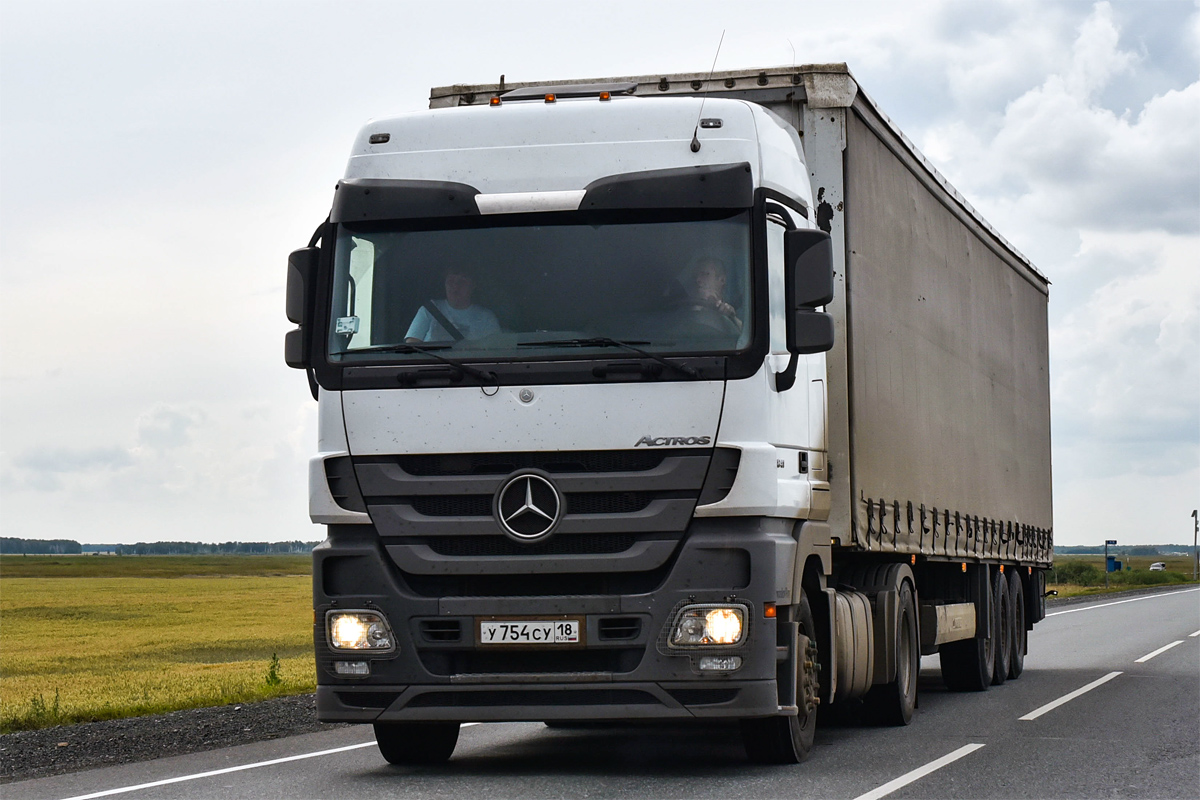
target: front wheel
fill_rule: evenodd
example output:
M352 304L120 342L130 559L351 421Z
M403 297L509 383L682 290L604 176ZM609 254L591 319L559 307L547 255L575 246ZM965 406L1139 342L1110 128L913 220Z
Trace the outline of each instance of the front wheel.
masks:
M780 675L778 679L795 681L795 694L798 713L794 716L779 716L741 720L741 728L744 747L750 762L769 764L793 764L802 762L810 755L815 735L819 697L818 677L819 663L815 626L808 601L805 596L796 608L797 635L792 645L794 671L787 675Z
M454 722L414 722L410 723L374 723L374 730L379 751L389 763L397 765L426 765L443 763L450 758L456 746L461 724Z

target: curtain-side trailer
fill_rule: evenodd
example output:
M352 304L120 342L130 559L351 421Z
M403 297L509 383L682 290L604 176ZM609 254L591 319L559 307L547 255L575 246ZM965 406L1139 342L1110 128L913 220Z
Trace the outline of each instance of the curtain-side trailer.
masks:
M314 627L320 720L373 723L382 755L397 764L449 759L464 721L733 718L752 760L791 764L809 755L820 707L861 702L878 721L905 725L914 715L920 655L938 653L948 687L977 691L1021 674L1028 629L1044 616L1044 570L1052 561L1047 320L1048 280L961 197L861 89L843 63L732 72L434 88L429 110L371 121L361 130L326 222L289 261L287 363L307 371L319 408L319 454L310 461L310 515L329 535L314 552Z

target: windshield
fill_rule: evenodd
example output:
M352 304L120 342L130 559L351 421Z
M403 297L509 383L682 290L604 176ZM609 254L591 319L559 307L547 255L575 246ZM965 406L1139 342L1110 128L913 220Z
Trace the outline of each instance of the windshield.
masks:
M747 210L661 215L649 222L644 211L635 221L612 217L601 223L575 215L541 215L533 225L528 217L476 218L431 224L371 223L338 226L329 349L334 361L429 360L429 350L453 358L507 359L556 358L613 347L613 340L653 353L723 353L744 349L750 343L750 224Z

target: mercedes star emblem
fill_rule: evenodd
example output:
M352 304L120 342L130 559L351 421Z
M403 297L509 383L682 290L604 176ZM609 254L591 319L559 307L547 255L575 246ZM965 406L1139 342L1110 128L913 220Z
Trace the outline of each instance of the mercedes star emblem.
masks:
M520 541L530 541L542 538L550 533L561 519L562 499L554 484L548 479L537 473L523 473L511 477L500 489L496 496L495 515L497 522L508 535Z

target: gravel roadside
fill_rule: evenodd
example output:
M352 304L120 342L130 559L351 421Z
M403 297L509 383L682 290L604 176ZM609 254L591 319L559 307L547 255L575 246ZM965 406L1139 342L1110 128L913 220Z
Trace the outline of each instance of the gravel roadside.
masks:
M227 747L340 727L316 722L315 695L302 695L255 703L186 710L160 715L105 721L14 733L0 736L0 784L107 766ZM1047 607L1054 608L1090 601L1126 598L1131 596L1192 588L1192 586L1151 587L1108 594L1047 599Z
M316 722L315 695L302 695L252 703L186 710L160 715L94 722L0 735L0 784L95 768L221 748L296 735L340 726Z

